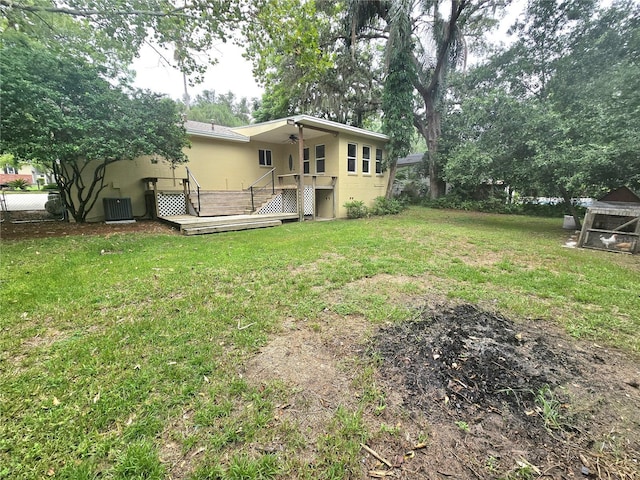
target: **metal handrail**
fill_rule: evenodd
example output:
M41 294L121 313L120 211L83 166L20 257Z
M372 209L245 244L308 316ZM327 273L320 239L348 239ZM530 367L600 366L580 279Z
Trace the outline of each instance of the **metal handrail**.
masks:
M188 167L184 167L186 168L187 176L188 192L190 195L191 191L191 178L195 184L197 188L197 194L198 208L197 212L198 216L200 215L201 207L201 202L200 193L201 187L199 183Z
M271 185L272 195L276 194L275 193L275 168L273 168L267 172L249 186L248 189L251 194L251 199L252 211L255 211L254 192L254 187L261 181L270 174L272 179L270 181ZM266 190L269 185L268 183L262 187L258 187L262 190Z
M275 170L275 168L272 168L271 170L267 172L263 175L257 180L247 188L249 189L254 186L258 183L268 175L271 174L273 179L273 173Z

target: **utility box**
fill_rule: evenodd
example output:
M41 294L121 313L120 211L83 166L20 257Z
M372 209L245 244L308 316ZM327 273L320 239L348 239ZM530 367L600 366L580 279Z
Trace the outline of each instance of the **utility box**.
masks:
M104 198L103 203L106 222L115 221L133 221L134 219L132 209L131 198Z

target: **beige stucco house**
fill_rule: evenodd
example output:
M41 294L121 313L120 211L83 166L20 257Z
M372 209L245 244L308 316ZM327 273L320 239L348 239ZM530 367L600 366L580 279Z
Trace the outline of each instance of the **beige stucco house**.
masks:
M113 218L112 206L115 199L130 199L133 217L153 216L162 218L173 215L213 216L246 213L272 213L285 212L302 214L298 201L303 201L305 218L335 218L346 217L345 201L360 200L371 206L374 199L385 194L388 174L381 169L388 137L382 134L305 115L234 128L189 121L185 123L192 147L186 150L189 162L174 169L161 159L152 157L139 158L131 162L119 162L109 166L106 179L108 186L100 195L108 201L99 201L88 220L96 221Z

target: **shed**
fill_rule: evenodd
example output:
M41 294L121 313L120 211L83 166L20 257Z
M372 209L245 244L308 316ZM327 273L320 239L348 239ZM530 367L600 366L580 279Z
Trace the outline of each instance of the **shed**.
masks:
M640 197L625 186L610 192L599 200L595 202L588 208L578 242L579 247L626 253L640 253Z

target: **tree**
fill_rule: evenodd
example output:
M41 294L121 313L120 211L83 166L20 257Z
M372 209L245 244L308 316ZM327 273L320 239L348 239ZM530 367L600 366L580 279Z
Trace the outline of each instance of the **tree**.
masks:
M126 73L126 68L137 55L144 43L165 47L175 52L173 58L164 58L167 64L177 67L187 75L194 74L197 81L205 71L207 62L214 62L209 54L217 42L226 40L231 27L235 26L241 17L240 0L195 0L180 2L169 0L75 0L68 2L60 2L49 0L0 0L0 26L3 32L17 31L41 43L56 52L64 52L110 67L110 75Z
M375 65L375 53L371 49L362 51L357 58L353 58L345 44L336 38L336 22L344 6L339 2L320 1L310 2L298 0L265 0L252 2L251 19L243 31L248 39L247 57L253 62L255 78L265 85L265 93L254 114L257 121L264 121L300 113L304 113L355 126L362 126L367 116L378 111L380 106L380 73Z
M237 101L235 96L232 92L222 95L215 94L215 91L207 90L198 95L187 111L187 119L202 122L211 122L224 126L233 127L246 125L250 123L250 116L251 112L247 98L243 97Z
M640 133L636 118L640 109L640 67L637 61L640 51L640 7L631 3L619 3L606 10L594 11L592 2L564 0L557 5L542 0L531 3L525 21L518 26L521 32L520 40L508 51L496 56L469 76L469 93L457 110L467 123L459 122L458 145L451 150L446 171L447 180L463 185L477 179L500 179L523 191L534 189L549 195L560 195L579 226L579 220L570 198L580 195L596 195L603 190L626 184L633 187L640 186L640 162L637 155Z
M389 170L389 179L386 192L386 198L392 197L398 157L404 157L410 153L413 129L413 94L414 72L411 54L412 49L411 28L407 11L411 3L407 0L403 0L395 3L392 7L391 16L395 17L394 22L396 26L392 31L389 39L387 76L384 82L382 108L384 113L383 118L383 130L389 137L389 142L387 146L387 166Z
M0 123L0 152L14 154L18 160L33 160L49 166L53 171L68 210L77 222L83 222L95 204L101 191L106 187L104 180L107 167L116 162L131 160L142 155L159 155L174 165L187 161L182 149L188 144L176 104L172 101L147 92L135 91L127 93L103 79L99 68L74 57L52 52L21 37L5 37L0 62L3 71L0 98L4 111Z
M380 31L389 32L385 47L389 56L399 55L388 52L401 48L407 49L406 53L416 74L410 76L423 108L415 109L414 124L427 143L431 198L437 198L444 190L444 183L441 177L438 156L438 142L441 135L441 121L448 74L465 63L467 47L464 34L478 34L493 24L492 14L503 2L488 0L452 0L449 4L448 17L443 16L444 9L439 1L414 2L402 0L377 0L370 2L360 2L353 0L348 3L348 23L354 47L357 39L370 37ZM412 38L401 42L395 40L399 35L408 35ZM381 21L387 26L381 29ZM412 28L404 27L408 23Z
M387 87L387 107L394 112L382 110L387 119L386 127L401 128L398 132L385 131L393 138L404 136L407 117L399 111L413 111L413 124L428 143L431 167L432 195L437 196L443 189L437 156L441 114L449 72L464 63L467 43L462 33L478 34L492 24L494 10L505 2L501 0L451 0L448 19L443 17L443 7L439 1L391 0L350 1L345 2L285 0L269 2L263 0L255 15L257 19L248 37L250 45L249 57L254 61L256 77L265 79L268 89L258 116L265 110L272 116L281 116L302 111L360 126L373 113L378 114L382 103L383 81L394 85ZM413 98L404 93L410 89L418 93L423 109L415 108ZM302 29L304 36L289 34ZM392 89L399 93L402 87L402 93L394 99ZM337 112L350 112L342 119ZM399 98L407 103L401 108ZM404 118L405 122L395 121Z

